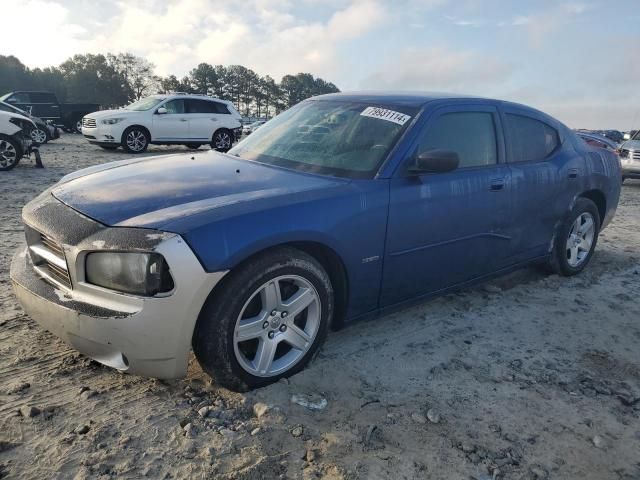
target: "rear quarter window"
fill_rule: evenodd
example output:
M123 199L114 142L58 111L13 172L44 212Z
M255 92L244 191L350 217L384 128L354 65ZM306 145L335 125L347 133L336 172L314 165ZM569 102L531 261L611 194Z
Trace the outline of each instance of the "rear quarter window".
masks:
M526 116L514 114L506 114L506 121L511 143L511 154L508 162L515 163L544 160L548 157L559 147L560 143L559 135L556 129L541 121Z

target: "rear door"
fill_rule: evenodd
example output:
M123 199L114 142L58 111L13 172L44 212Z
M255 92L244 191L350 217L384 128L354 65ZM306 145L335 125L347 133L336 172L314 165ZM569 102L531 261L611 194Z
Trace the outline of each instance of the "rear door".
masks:
M512 173L513 199L513 244L519 262L544 255L549 251L556 226L566 214L574 197L582 191L585 171L584 159L575 151L570 141L563 138L561 128L544 116L532 111L509 106L502 109L507 143L507 157Z
M189 139L189 127L188 118L185 109L185 100L181 99L172 99L157 107L153 117L152 139L160 141L183 141ZM165 107L168 113L162 114L158 114L157 109L161 107Z
M500 119L496 106L484 105L458 105L439 109L431 115L415 143L410 149L411 157L406 159L404 168L390 182L390 204L381 301L381 306L388 306L417 296L436 292L500 269L507 264L510 253L510 215L511 193L510 170L504 161L504 145ZM459 154L460 167L453 172L412 176L405 172L416 153L433 149L452 150Z
M204 99L185 99L189 123L189 139L206 142L210 142L216 129L222 126L216 102Z

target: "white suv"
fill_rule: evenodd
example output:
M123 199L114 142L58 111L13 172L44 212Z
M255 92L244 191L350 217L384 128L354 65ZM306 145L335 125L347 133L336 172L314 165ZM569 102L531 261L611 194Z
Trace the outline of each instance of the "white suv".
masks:
M143 153L150 144L183 144L194 150L206 144L219 151L227 151L235 140L241 137L241 117L231 102L202 95L180 94L150 95L121 109L100 111L86 115L82 120L82 133L89 142L106 149L115 149L121 146L129 153Z

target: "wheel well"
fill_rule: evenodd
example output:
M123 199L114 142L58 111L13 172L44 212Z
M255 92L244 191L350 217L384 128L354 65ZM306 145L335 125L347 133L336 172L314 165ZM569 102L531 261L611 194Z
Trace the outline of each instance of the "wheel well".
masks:
M331 327L334 329L339 329L345 318L348 302L348 280L345 266L340 257L334 250L321 243L313 242L292 242L287 245L301 250L315 258L323 267L327 272L330 278L334 292L334 314Z
M606 214L606 198L602 191L594 189L585 192L580 195L580 197L586 198L594 202L598 209L600 217L600 222L603 222Z
M270 250L282 247L291 247L302 251L310 255L321 264L328 274L334 290L334 314L331 325L332 329L336 330L340 328L345 318L348 302L348 280L345 266L338 254L332 249L321 243L308 241L299 241L279 244L257 252L246 258L233 267L231 271L240 267L246 263L250 262L256 257L264 254ZM209 295L210 299L225 283L226 276L217 284Z
M123 143L124 141L125 132L132 128L138 128L145 131L148 139L150 142L152 139L150 132L148 128L142 125L139 125L135 124L137 125L132 125L126 128L123 132L121 140Z

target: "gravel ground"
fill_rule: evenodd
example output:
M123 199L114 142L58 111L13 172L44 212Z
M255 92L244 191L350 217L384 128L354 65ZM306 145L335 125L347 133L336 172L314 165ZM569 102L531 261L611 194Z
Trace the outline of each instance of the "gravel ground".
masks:
M617 217L602 235L591 265L581 275L569 279L543 275L532 268L377 320L355 324L331 335L314 364L296 377L248 394L235 394L212 384L193 360L187 378L168 383L121 374L79 355L26 317L13 295L8 277L10 258L22 240L21 205L67 173L82 167L128 157L122 152L106 152L85 143L79 136L66 135L41 149L46 170L35 169L26 161L9 173L0 173L0 444L0 478L218 478L227 479L290 478L363 479L367 478L500 479L640 479L640 321L637 304L640 293L640 182L625 183ZM147 153L186 152L185 147L154 147Z

